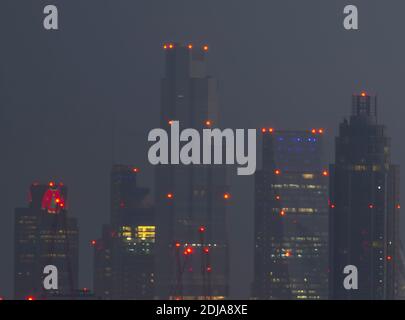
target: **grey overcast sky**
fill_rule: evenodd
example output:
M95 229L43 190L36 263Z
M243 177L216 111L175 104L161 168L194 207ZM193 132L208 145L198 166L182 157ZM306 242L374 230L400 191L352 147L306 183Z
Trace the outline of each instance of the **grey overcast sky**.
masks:
M88 241L99 236L101 225L109 220L109 171L112 163L111 144L111 129L114 118L117 125L115 158L117 162L136 164L142 168L142 184L152 187L153 168L147 164L147 132L158 124L159 96L159 82L163 72L163 55L161 47L164 40L210 44L210 73L219 79L223 127L258 128L264 125L287 129L326 128L328 160L333 158L333 141L339 122L350 112L351 95L363 89L379 95L380 122L386 123L393 140L393 160L404 167L403 131L405 82L405 1L353 0L276 0L270 1L248 0L35 0L0 0L0 295L10 296L12 292L13 260L13 211L15 207L26 206L29 184L34 181L62 181L69 186L70 213L79 218L80 226L81 287L92 287L92 252ZM234 208L230 212L232 279L232 298L248 298L252 276L253 228L253 177L231 176ZM43 7L48 4L58 5L61 30L47 33L42 27ZM344 6L349 3L359 5L360 30L355 32L345 31L342 26Z

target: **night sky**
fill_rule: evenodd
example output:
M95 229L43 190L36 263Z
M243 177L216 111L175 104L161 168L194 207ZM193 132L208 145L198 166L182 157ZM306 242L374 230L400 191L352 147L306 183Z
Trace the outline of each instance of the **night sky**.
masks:
M405 79L404 1L397 1L251 0L33 0L0 0L0 295L11 296L13 273L13 208L27 205L29 185L33 182L63 181L69 188L69 213L78 218L80 226L80 286L92 288L92 251L89 241L100 236L101 225L109 219L109 172L113 161L137 165L142 169L141 184L152 187L153 168L147 161L147 133L159 124L159 108L160 82L164 65L162 42L171 41L210 45L210 73L219 80L223 127L238 128L259 128L263 126L287 129L325 128L327 136L327 159L333 159L333 138L337 132L338 123L350 112L352 94L363 90L379 96L379 121L387 124L392 141L393 161L405 168L405 151L402 147L403 132ZM229 223L231 246L231 289L233 298L247 298L250 290L253 262L253 177L235 176L236 168L229 168L234 204L229 213ZM344 6L349 3L359 5L360 31L345 31L342 25ZM44 7L48 4L57 4L59 11L59 31L45 31L42 24ZM114 122L115 126L115 154L112 148ZM401 236L405 239L405 227Z

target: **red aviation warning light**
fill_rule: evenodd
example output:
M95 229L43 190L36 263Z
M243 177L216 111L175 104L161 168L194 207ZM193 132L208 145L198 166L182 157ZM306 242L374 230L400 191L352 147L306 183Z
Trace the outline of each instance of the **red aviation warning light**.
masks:
M275 198L275 200L279 201L281 199L280 195L276 195Z
M189 247L185 249L184 254L184 255L188 256L186 255L189 255L193 253L193 249Z
M189 50L193 49L193 44L188 44L188 49L191 49Z
M98 243L97 242L96 240L92 240L91 243L92 246L94 246Z
M136 167L131 170L135 173L138 173L139 172L139 168Z
M318 129L318 132L319 134L323 134L324 133L324 129L320 128L322 129Z
M374 205L373 204L369 204L369 209L373 209L374 207Z
M285 216L286 214L287 213L283 210L280 211L280 216Z
M267 132L267 128L262 128L261 132L262 130L262 133L266 133Z
M275 169L274 172L275 175L280 175L281 174L281 170L277 169Z
M207 230L206 229L204 226L200 226L199 228L199 232L202 233L203 233Z
M204 253L208 254L210 251L208 247L205 247L203 250Z
M202 51L208 52L209 50L209 46L208 45L204 45L202 49L204 50Z
M176 242L175 245L176 248L180 248L181 246L182 245L178 242Z
M368 94L364 91L363 92L362 91L360 95L362 96L360 97L366 97L367 95Z
M206 270L208 273L212 272L212 267L211 266L207 266L206 269Z
M205 123L206 126L208 127L212 126L212 121L210 120L206 120Z
M387 261L391 261L392 260L392 256L387 256Z
M326 177L329 176L329 172L326 170L325 169L322 173L322 175Z
M223 197L225 200L229 200L231 197L232 196L228 193L224 193Z
M173 193L167 193L166 198L169 199L173 199L174 197Z
M29 301L33 301L36 300L34 296L30 295L31 296L27 296L25 299L25 300Z

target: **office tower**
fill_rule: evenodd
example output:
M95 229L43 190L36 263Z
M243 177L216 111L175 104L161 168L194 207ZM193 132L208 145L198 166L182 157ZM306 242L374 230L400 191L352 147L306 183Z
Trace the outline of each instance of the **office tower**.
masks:
M264 128L262 132L262 161L263 169L256 172L255 177L255 228L254 279L252 289L253 299L327 299L328 291L327 283L328 277L327 271L328 249L327 241L328 225L328 196L327 192L328 174L327 168L323 161L323 129L313 129L306 131L283 131Z
M105 299L154 299L155 273L154 269L156 228L154 220L154 208L152 204L148 189L137 186L138 168L124 165L114 165L111 172L111 224L103 227L103 234L101 239L93 241L94 250L94 289L97 297Z
M336 139L335 164L331 165L330 189L330 294L332 299L393 299L396 294L396 274L398 269L400 244L399 239L399 166L391 164L390 155L391 151L390 138L386 136L386 128L377 122L377 98L364 93L352 97L352 113L349 120L345 119L339 126L339 135ZM349 265L357 267L358 273L358 290L346 290L343 285L343 280L347 275L343 273L344 268Z
M25 208L19 208L15 209L14 269L15 299L22 299L30 298L35 299L50 298L58 296L71 296L75 294L78 284L78 229L76 219L69 216L67 212L67 188L61 184L51 182L47 185L31 184L29 198L29 206ZM58 274L58 290L43 290L44 268L47 264L57 266Z
M157 236L158 255L157 260L157 297L164 299L222 299L228 296L228 247L226 225L226 210L230 197L226 181L225 167L218 165L157 165L156 170ZM161 127L169 132L172 121L179 121L181 129L192 128L199 130L219 126L218 111L217 81L206 73L207 64L208 46L182 45L169 43L164 45L165 61L165 74L161 82Z

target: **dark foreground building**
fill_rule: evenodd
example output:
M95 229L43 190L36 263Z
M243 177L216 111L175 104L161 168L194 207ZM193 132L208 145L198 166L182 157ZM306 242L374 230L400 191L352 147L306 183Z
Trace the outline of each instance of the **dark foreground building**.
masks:
M30 191L29 208L19 208L15 209L14 268L15 299L47 299L59 296L72 296L77 292L78 284L78 229L76 219L68 216L66 208L67 204L67 188L61 184L51 182L47 185L32 184ZM45 291L43 287L44 269L45 265L55 265L58 270L58 290Z
M253 298L258 299L326 299L328 295L327 254L328 212L327 192L328 174L324 161L322 145L323 137L323 129L315 129L304 131L283 131L271 129L262 129L263 137L263 169L256 172L255 177L255 236Z
M397 280L400 264L399 215L400 211L399 200L399 166L391 164L390 155L391 151L390 138L386 136L386 127L377 123L377 98L363 93L353 96L352 113L349 120L345 119L339 126L339 135L336 139L335 164L331 165L330 188L330 298L335 299L394 299L397 294ZM346 275L342 272L347 265L352 265L358 268L358 290L346 290L343 285L343 281Z
M101 239L93 241L94 251L94 288L95 296L102 299L126 299L141 300L154 298L155 278L155 250L156 228L154 220L154 211L148 189L139 187L137 183L139 168L123 165L114 165L111 172L111 223L104 226Z
M157 257L157 297L165 299L222 299L228 296L228 276L229 272L228 245L226 225L227 202L231 199L226 182L225 168L220 165L158 165L156 169L157 239L158 252ZM173 43L164 44L165 60L165 75L161 82L161 102L160 127L169 132L173 121L179 121L180 129L191 128L202 130L203 128L218 127L218 110L217 81L207 74L207 64L208 46L181 45Z

